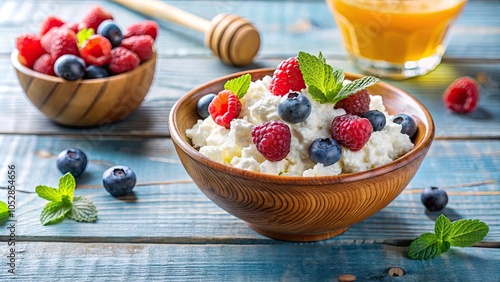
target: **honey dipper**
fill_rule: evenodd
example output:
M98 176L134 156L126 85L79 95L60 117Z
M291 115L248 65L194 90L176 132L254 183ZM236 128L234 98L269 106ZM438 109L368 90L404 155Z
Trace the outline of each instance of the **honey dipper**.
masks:
M145 15L169 21L204 33L204 42L206 47L210 48L217 57L226 64L237 66L243 66L251 64L260 47L260 35L256 28L248 21L238 16L231 14L219 14L209 21L157 0L144 0L140 1L134 0L112 0L115 2Z

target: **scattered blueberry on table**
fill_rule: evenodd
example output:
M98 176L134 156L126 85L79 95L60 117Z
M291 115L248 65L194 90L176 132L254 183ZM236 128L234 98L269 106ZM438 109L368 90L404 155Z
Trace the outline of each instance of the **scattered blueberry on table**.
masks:
M122 196L126 194L131 192L135 186L136 182L136 176L133 170L126 166L118 165L119 166L114 166L106 170L103 174L103 185L106 190L113 196Z
M427 188L426 188L422 191L421 196L421 200L425 207L430 211L437 211L441 210L445 208L448 202L448 196L445 190L440 189L437 187L432 186Z
M87 166L88 162L87 156L82 150L74 148L69 148L59 153L59 154L56 160L56 164L61 173L64 174L68 172L72 174L75 178L76 177L80 176L85 170Z

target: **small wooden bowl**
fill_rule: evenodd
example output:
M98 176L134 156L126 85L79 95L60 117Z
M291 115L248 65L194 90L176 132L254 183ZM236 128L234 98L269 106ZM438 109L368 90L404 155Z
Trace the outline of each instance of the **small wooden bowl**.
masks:
M193 148L190 141L185 134L186 129L191 128L199 118L196 109L197 100L205 94L219 92L226 81L246 73L250 73L253 81L272 74L274 69L258 69L252 71L233 74L219 78L190 91L173 106L169 119L169 128L176 150L185 169L202 192L221 208L246 222L256 231L268 237L290 241L314 241L326 239L341 234L350 226L364 220L385 207L398 196L414 176L432 143L435 131L432 117L424 106L412 96L402 90L383 82L370 87L370 92L381 95L390 114L405 113L414 117L418 126L418 131L413 141L415 145L407 154L388 164L365 172L320 177L280 176L267 175L227 166L208 159ZM351 80L361 76L347 73L346 78Z
M155 74L156 52L150 60L143 63L136 68L128 72L106 78L68 81L58 77L48 75L34 71L21 64L18 60L18 50L14 50L11 55L11 62L15 69L20 83L29 100L46 116L54 122L61 125L76 127L88 127L112 123L124 119L137 109L148 92Z

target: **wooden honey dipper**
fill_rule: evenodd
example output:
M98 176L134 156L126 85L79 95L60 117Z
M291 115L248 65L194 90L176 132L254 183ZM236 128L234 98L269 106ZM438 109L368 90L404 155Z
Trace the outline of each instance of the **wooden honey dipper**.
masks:
M113 0L113 1L138 12L152 17L162 19L199 31L204 32L204 40L205 46L212 50L215 55L221 59L225 64L237 66L243 66L251 64L260 47L260 35L256 28L248 21L238 16L231 14L222 14L218 15L209 21L157 0Z

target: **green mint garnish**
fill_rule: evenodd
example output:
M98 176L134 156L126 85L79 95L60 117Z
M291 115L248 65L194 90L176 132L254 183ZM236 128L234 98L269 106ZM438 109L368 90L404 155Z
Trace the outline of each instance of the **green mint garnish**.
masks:
M251 81L251 77L250 74L246 74L239 77L232 79L228 81L224 84L224 89L232 91L236 96L240 99L246 94L250 86Z
M2 201L0 201L0 222L2 222L6 220L10 217L10 212L6 203Z
M90 38L90 36L94 35L95 33L94 29L90 28L89 29L85 28L84 28L79 31L78 32L76 36L77 36L77 46L80 47L81 47L84 42Z
M436 220L434 229L435 233L424 233L413 241L409 247L408 256L412 259L420 259L420 260L433 258L449 250L450 246L463 247L471 246L481 241L488 234L489 228L486 224L478 220L463 219L452 222L445 216L442 213Z
M38 196L49 201L43 210L40 216L40 220L43 225L55 224L61 222L66 216L76 221L93 222L97 220L97 210L94 204L90 201L82 196L74 197L76 183L75 179L71 173L67 173L59 179L59 185L58 189L42 185L37 186L35 190Z
M305 82L312 97L317 101L321 103L336 103L352 94L364 89L379 82L378 78L372 76L368 76L357 79L344 85L345 72L341 69L335 69L326 63L326 61L321 52L316 56L301 51L298 56L299 66Z

